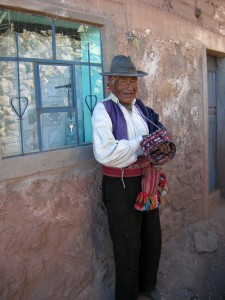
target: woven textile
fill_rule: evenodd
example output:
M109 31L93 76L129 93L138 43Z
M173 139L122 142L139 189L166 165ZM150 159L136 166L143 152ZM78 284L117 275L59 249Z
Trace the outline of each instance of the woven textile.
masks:
M143 168L142 190L138 195L136 199L135 208L136 210L143 211L149 211L158 208L161 203L161 197L165 195L168 190L167 186L166 185L167 180L166 175L158 170L153 168L150 166Z

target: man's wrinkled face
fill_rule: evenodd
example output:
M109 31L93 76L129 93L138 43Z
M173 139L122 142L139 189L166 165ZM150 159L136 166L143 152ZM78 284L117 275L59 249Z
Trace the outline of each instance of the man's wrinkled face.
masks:
M117 76L113 78L109 85L109 87L111 91L119 100L122 104L131 104L131 103L136 97L137 92L138 88L138 84L137 77L123 77Z

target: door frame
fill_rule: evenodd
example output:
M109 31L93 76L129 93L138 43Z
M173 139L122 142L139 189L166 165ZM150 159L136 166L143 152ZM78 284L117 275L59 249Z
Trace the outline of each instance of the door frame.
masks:
M225 53L221 53L209 50L203 49L202 61L203 79L203 104L204 124L203 128L204 132L204 174L204 188L203 207L203 211L204 217L208 216L213 208L219 204L222 199L225 199L225 159L223 154L225 150L225 139L222 137L225 137L225 122L224 118L225 112L225 88L224 84L225 80ZM209 194L209 174L208 157L209 153L208 146L209 132L208 128L209 124L208 117L208 79L207 56L212 56L216 58L217 65L216 78L217 107L217 173L217 186L216 190Z

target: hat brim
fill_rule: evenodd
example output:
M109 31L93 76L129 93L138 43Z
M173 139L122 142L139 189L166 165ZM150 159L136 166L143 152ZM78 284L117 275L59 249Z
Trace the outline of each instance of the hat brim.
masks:
M140 77L147 76L148 74L148 73L140 71L135 71L137 72L130 72L132 73L124 72L105 72L99 73L100 75L105 76L113 76L128 77Z

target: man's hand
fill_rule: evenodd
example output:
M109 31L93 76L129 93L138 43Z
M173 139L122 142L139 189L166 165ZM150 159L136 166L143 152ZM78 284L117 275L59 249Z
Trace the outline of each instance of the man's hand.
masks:
M166 154L170 152L171 151L171 147L170 147L169 143L164 143L160 145L159 145L158 149L162 152Z

